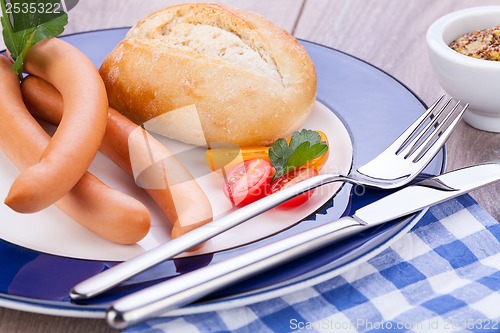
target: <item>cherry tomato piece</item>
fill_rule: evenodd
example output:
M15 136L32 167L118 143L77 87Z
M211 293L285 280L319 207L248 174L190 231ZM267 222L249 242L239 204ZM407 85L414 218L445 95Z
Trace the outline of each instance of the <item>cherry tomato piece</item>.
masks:
M225 194L234 205L240 207L247 205L263 197L268 193L271 179L274 173L274 170L269 162L262 159L252 159L238 164L230 170L226 177L223 189Z
M304 180L312 177L318 175L318 171L312 168L301 168L291 171L279 178L271 184L270 192L273 193L298 183ZM290 209L301 205L307 201L311 197L315 190L313 189L289 200L278 206L276 208L285 209Z

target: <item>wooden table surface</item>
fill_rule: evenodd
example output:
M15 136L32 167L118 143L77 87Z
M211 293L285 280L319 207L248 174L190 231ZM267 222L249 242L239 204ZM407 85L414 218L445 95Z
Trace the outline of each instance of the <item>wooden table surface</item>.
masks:
M429 104L444 91L439 85L428 60L425 39L425 33L430 24L439 17L452 11L464 8L485 5L499 5L498 0L352 0L229 0L223 2L259 13L299 38L316 42L344 51L369 62L390 74L402 82L418 95L422 100ZM67 33L105 28L130 26L150 12L180 1L156 0L82 0L70 13L70 21L66 29ZM27 313L9 309L0 308L0 332L17 333L80 332L113 332L103 320L68 318ZM477 130L462 122L449 140L447 169L451 170L464 166L500 158L500 134L489 133ZM498 184L471 193L477 201L498 220L500 220L500 207L499 202L500 184Z

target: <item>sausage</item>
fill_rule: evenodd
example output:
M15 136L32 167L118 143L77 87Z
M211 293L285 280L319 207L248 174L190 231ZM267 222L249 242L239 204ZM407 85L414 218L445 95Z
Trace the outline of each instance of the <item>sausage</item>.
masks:
M166 147L151 136L142 128L112 108L109 108L107 125L100 149L107 156L122 169L137 181L139 186L143 187L159 206L166 217L172 225L172 238L177 237L212 220L213 215L210 203L206 195L196 181L185 167L173 157ZM33 115L57 125L61 119L63 111L63 101L59 92L47 82L37 77L29 76L23 81L22 90L24 101ZM158 163L151 164L151 158Z
M150 217L149 212L143 204L131 197L108 187L92 174L86 172L72 189L56 203L57 207L83 226L100 236L111 241L122 244L134 244L146 235L150 227ZM0 128L0 148L19 170L25 170L36 164L49 143L50 137L30 114L23 103L18 78L12 70L12 64L4 57L0 57Z
M53 204L73 188L87 170L96 155L106 128L108 102L104 85L98 71L89 59L77 49L69 44L59 39L53 38L44 40L34 45L27 54L24 66L25 71L43 78L52 83L62 93L65 103L64 115L54 135L36 163L22 171L13 183L6 199L5 203L15 211L26 213L36 212Z

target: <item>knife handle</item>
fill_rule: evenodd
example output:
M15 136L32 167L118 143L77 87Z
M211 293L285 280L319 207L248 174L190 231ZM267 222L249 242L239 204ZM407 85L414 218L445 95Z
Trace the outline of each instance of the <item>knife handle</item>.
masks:
M191 303L217 290L257 274L261 272L299 257L346 237L368 228L364 222L354 217L345 217L340 219L309 230L234 257L230 259L185 274L121 298L111 305L107 312L107 321L114 328L122 329L166 312Z
M244 207L238 209L233 212L193 230L181 236L119 264L92 277L76 285L70 292L70 297L74 300L80 300L90 298L101 294L128 279L148 269L189 249L262 213L296 196L309 190L329 183L341 181L348 181L346 177L335 174L320 174L270 195Z

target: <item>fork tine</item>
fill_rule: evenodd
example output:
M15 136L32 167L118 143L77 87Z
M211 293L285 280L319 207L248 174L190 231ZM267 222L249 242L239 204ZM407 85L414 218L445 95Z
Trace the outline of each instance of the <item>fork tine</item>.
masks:
M428 119L432 119L432 115L433 115L436 108L441 102L445 96L445 94L443 94L430 106L424 114L423 114L394 141L389 148L389 149L393 148L398 154L405 146L414 136L425 124Z
M458 124L469 105L470 104L466 104L459 112L455 112L462 101L458 101L451 111L443 121L436 129L433 134L429 136L423 144L415 151L414 156L413 162L416 163L420 162L424 156L427 156L425 160L426 161L430 158L434 157L444 144L450 135L455 126Z
M404 154L404 158L408 158L420 145L423 140L440 124L439 120L448 107L452 100L451 97L439 110L434 116L427 124L424 129L417 134L416 138L412 140L412 143L408 142L409 143L396 154ZM445 114L443 121L447 119Z

